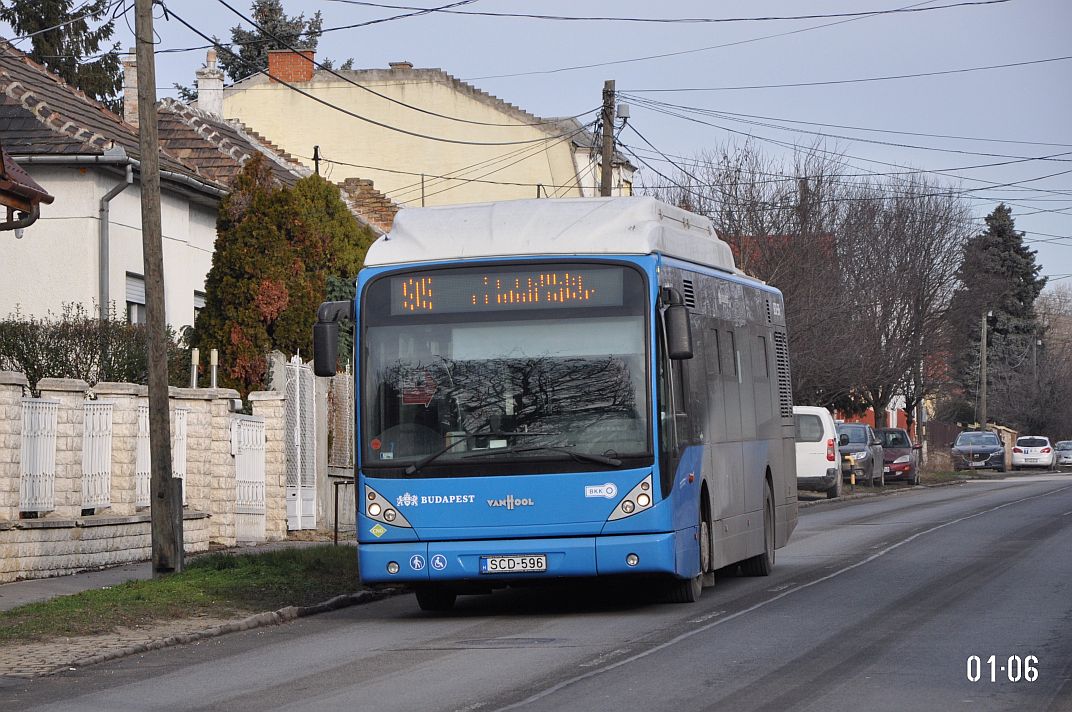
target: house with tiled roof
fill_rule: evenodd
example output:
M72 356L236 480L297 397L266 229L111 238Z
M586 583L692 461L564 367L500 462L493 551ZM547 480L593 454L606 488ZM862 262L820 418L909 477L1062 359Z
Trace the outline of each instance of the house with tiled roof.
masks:
M76 303L93 310L104 304L138 322L145 318L141 225L139 140L137 130L101 104L67 84L6 42L0 42L0 141L14 163L56 200L17 240L12 232L0 233L4 257L0 262L0 315L17 312L38 317L60 312L65 304ZM176 328L191 324L213 253L217 204L226 187L164 149L160 155L166 320Z
M538 116L435 68L415 68L408 62L395 62L385 69L331 70L317 68L313 51L269 50L267 74L254 74L223 89L222 112L225 118L238 121L312 168L316 153L322 172L332 180L359 188L374 185L384 197L401 206L442 205L539 197L579 197L589 194L584 187L599 180L589 134L587 144L583 135L586 126ZM617 194L628 194L628 180L613 180ZM593 111L583 121L595 118Z
M137 78L133 54L124 59L124 116L119 116L64 82L6 42L0 41L0 140L12 169L5 174L37 186L56 203L38 221L20 231L21 240L0 231L5 258L0 261L0 317L16 311L33 317L60 312L65 304L76 303L95 310L102 304L137 323L146 318L142 259ZM205 304L203 290L215 245L218 204L243 165L254 154L263 153L280 185L291 186L312 170L239 123L220 118L223 80L211 52L205 66L198 72L199 106L191 106L174 99L163 99L157 107L160 144L161 202L167 322L176 329L193 323L196 310ZM357 219L382 234L388 227L398 207L365 184L344 186L342 196Z

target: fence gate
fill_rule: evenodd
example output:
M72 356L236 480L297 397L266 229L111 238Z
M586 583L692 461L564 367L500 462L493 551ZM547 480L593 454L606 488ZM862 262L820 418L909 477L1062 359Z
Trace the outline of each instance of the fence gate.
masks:
M315 379L311 367L302 363L296 355L285 367L286 378L285 393L286 491L288 530L314 529L316 525L316 458L315 407Z
M259 542L265 540L266 532L265 465L265 426L263 418L251 416L235 416L231 423L231 452L235 459L236 473L236 539L241 542Z

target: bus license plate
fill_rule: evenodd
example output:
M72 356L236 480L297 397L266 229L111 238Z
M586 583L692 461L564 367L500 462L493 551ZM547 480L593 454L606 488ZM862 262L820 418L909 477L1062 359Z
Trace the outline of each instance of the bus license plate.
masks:
M480 574L502 574L532 572L543 572L547 570L547 555L539 554L537 555L482 556L480 560Z

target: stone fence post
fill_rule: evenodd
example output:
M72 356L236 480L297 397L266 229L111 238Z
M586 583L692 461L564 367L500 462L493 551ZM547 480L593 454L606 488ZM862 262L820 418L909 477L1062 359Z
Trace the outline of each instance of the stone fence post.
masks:
M92 390L98 400L113 403L112 418L111 502L108 513L121 516L128 516L136 513L135 498L135 474L138 427L138 407L147 395L147 388L136 384L116 382L99 382Z
M82 444L84 433L84 405L86 392L89 388L88 382L78 379L43 378L38 382L37 387L43 399L59 400L57 420L54 488L54 516L66 519L80 518L82 511Z
M17 520L19 516L20 470L20 460L22 429L22 406L21 401L28 382L24 374L18 372L0 371L0 520Z
M186 509L208 513L212 513L213 481L213 429L214 425L213 412L217 391L205 388L172 388L170 390L173 419L174 423L174 411L179 408L187 408L186 477Z
M211 484L210 505L210 541L229 547L235 546L237 542L236 517L237 495L237 477L235 459L231 452L231 421L232 417L231 400L239 398L239 393L231 389L218 389L213 392L214 400L210 401L211 415L211 445L210 452Z

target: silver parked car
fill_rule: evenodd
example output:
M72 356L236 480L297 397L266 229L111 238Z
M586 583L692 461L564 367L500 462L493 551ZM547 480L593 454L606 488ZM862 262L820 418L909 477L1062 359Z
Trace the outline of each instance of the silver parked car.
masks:
M839 450L842 455L852 455L855 461L854 471L856 475L857 484L885 485L883 451L881 442L869 425L854 423L839 423L837 429L839 440Z
M1072 440L1063 440L1055 443L1054 448L1056 452L1056 463L1057 467L1072 467Z

